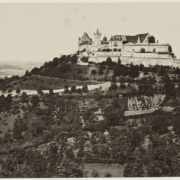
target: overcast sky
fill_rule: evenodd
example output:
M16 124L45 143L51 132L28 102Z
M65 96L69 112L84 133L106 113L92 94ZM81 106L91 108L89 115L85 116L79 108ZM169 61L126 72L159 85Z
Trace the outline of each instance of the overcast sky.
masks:
M30 61L34 62L41 61L50 61L55 57L59 57L60 54L67 54L75 52L78 48L78 38L82 36L84 32L87 32L90 37L94 39L93 33L94 33L98 27L103 36L106 35L109 41L110 35L135 35L141 33L146 33L148 32L152 35L161 43L167 43L171 44L173 51L177 57L180 57L180 53L179 49L180 45L180 3L164 3L149 3L85 3L84 4L78 3L57 3L49 4L51 3L44 4L40 3L28 4L0 4L0 61L9 61L16 60L29 62Z

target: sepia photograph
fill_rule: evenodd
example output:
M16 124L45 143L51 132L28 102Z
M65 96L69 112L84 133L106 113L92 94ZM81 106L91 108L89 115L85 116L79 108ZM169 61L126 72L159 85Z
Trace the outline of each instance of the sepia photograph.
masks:
M0 178L100 178L173 177L180 177L180 22L180 0L172 2L168 1L109 1L105 0L81 1L58 0L54 1L37 0L29 1L0 1Z

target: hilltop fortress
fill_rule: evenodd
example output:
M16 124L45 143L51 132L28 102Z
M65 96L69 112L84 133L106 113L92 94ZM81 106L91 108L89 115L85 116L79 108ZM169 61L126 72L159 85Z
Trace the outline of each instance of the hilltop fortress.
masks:
M111 36L108 42L106 35L101 41L101 34L98 29L94 34L94 41L90 38L86 32L83 35L78 41L79 58L78 62L81 63L81 60L84 56L89 58L88 61L92 61L96 63L106 61L107 57L111 57L112 61L118 61L118 58L120 58L122 64L130 64L131 62L134 64L144 64L144 66L155 65L161 65L178 66L178 61L172 52L172 47L168 44L158 44L158 42L155 42L155 38L148 33L133 35L135 36L123 35L117 35Z

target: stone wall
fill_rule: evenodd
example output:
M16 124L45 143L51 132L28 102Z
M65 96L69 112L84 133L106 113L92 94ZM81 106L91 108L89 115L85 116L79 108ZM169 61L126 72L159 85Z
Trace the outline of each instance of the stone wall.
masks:
M158 44L154 43L148 44L144 44L140 43L142 44L126 44L122 47L122 51L129 52L140 52L141 49L144 48L146 52L147 51L153 52L155 48L156 53L157 52L169 52L168 47L170 46L167 44Z
M158 108L151 108L153 109L146 110L132 111L125 111L124 116L130 116L137 115L148 114L152 113L156 110L158 110Z
M110 56L112 60L112 61L117 62L118 62L118 58L122 59L121 60L121 63L124 64L124 65L133 63L134 65L138 65L143 64L144 66L155 65L161 65L168 66L166 65L173 66L174 66L175 63L173 58L150 58L136 57L120 56ZM87 61L92 61L97 63L100 62L106 61L108 56L89 56L89 60Z

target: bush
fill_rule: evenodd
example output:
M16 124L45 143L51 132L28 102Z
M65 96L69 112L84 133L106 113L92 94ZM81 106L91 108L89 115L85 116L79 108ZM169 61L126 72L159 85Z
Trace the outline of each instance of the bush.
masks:
M102 69L99 70L99 75L103 75L103 73L104 73Z
M82 93L82 89L80 88L79 88L75 91L78 93Z
M22 94L22 98L27 98L29 96L25 93L27 92L23 92Z
M79 68L77 71L77 73L82 73L82 70Z
M93 170L93 172L91 174L92 177L99 177L99 173L95 170Z
M126 86L123 82L120 86L120 88L124 89Z
M145 53L145 49L143 48L141 48L140 51L141 53Z
M38 108L36 112L36 115L41 116L39 115L44 115L44 111L42 109Z
M96 74L96 70L92 70L91 73L92 74Z
M52 88L49 90L49 94L52 95L53 93L53 89Z
M9 88L8 93L11 93L12 91L12 89L10 89Z
M89 91L88 88L87 84L86 86L85 84L82 89L83 92L86 93Z
M77 154L77 157L84 157L84 153L82 149L80 149Z
M36 95L32 97L31 102L34 106L38 104L39 100L38 95L37 97Z
M73 93L76 92L76 86L74 84L71 88L71 92Z
M69 92L68 85L65 85L64 88L64 93L68 93Z
M16 93L19 94L20 93L20 89L18 88L17 87Z
M112 175L110 173L106 173L105 176L106 177L111 177Z

